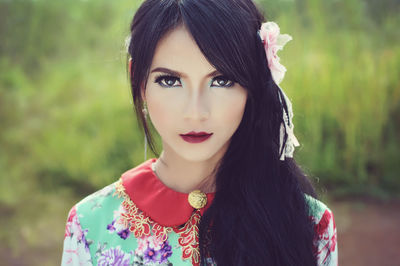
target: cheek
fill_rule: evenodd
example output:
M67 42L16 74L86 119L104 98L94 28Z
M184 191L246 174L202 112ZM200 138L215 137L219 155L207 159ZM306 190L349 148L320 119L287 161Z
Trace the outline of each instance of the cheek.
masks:
M232 130L236 130L242 119L244 111L247 98L247 92L243 89L223 98L220 102L216 104L216 108L219 120L224 124L224 126L229 128Z
M176 107L173 100L165 100L169 98L161 93L154 93L150 88L146 93L146 99L150 118L157 131L160 133L164 132L172 123L176 117Z

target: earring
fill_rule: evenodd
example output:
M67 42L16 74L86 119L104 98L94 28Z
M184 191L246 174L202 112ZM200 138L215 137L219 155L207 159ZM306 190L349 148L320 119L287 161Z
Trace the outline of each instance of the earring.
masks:
M144 161L148 160L147 159L147 145L148 141L147 140L147 136L145 132L144 137ZM143 107L142 112L145 118L146 123L147 125L147 117L148 113L147 106L146 102L144 102L144 109Z

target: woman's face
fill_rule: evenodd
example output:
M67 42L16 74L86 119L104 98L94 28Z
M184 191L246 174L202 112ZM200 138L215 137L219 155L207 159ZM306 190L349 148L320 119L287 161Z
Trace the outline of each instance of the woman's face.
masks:
M147 103L150 118L152 122L162 139L164 155L173 154L189 161L202 161L220 159L226 151L230 140L240 123L243 115L248 92L240 85L223 77L206 59L189 33L184 26L180 26L164 36L159 42L156 48L147 82L146 89L142 96ZM191 132L204 132L209 134L201 137L190 136L181 136Z

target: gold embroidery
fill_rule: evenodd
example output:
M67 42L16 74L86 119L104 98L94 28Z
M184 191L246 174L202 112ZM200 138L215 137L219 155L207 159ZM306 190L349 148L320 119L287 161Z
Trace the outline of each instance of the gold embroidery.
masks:
M113 196L117 196L119 198L123 197L124 198L128 198L126 197L130 198L129 197L126 193L122 183L122 179L120 179L116 182L115 183L115 193L114 191Z
M139 209L134 205L132 201L128 201L125 197L124 203L123 201L122 205L125 209L126 213L121 213L120 221L127 227L129 227L129 230L134 233L135 237L140 238L144 235L148 235L150 234L150 230L149 217L145 217L142 213L139 213Z
M159 224L146 215L140 210L138 208L125 191L122 183L122 179L119 179L115 184L115 191L113 195L123 199L122 206L126 212L121 214L119 221L122 224L132 232L138 238L152 234L163 241L167 240L168 234L173 231L179 235L178 242L182 249L182 259L184 260L191 259L193 265L199 265L200 259L200 253L198 247L198 224L201 218L200 211L196 210L185 224L183 228L173 227L166 227Z
M192 265L198 265L200 260L200 254L198 246L199 237L198 232L198 224L201 218L200 211L196 210L192 215L183 228L179 229L177 228L173 230L179 234L178 243L181 245L183 254L183 259L187 259L192 258Z
M174 230L170 227L166 227L161 225L154 221L153 222L152 231L154 235L158 238L163 242L167 240L168 236L168 234L172 232Z

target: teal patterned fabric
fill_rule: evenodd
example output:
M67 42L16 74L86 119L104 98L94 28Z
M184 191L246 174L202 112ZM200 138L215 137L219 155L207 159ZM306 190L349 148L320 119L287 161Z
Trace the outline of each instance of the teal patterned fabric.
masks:
M192 245L198 230L195 222L186 224L186 228L166 228L154 222L135 206L124 191L121 180L118 181L88 196L72 207L68 215L66 226L62 259L62 265L198 265L199 255L196 245ZM314 243L315 251L318 255L318 265L337 265L337 235L335 223L332 212L324 203L309 196L305 195L307 201L310 207L310 218L314 221L318 239ZM194 212L192 219L200 218L199 214ZM209 258L209 265L217 265Z

